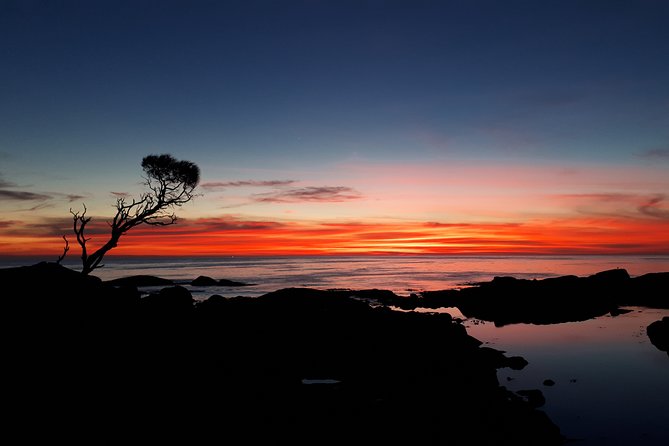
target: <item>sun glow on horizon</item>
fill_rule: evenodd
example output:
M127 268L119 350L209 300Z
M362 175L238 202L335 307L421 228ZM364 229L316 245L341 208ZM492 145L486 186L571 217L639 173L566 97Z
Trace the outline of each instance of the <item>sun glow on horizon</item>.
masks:
M521 223L499 223L479 224L463 223L387 222L360 223L267 222L213 219L189 220L177 225L160 228L150 227L138 227L126 234L112 254L117 255L197 256L240 255L347 255L386 254L641 254L669 254L669 222L658 219L574 218L562 220L538 220ZM63 240L55 234L47 236L32 234L2 239L0 246L4 255L31 255L42 254L57 255L63 252ZM105 227L100 225L92 232L89 250L106 240ZM71 255L79 252L75 242L70 242Z
M15 59L11 70L0 70L3 89L0 118L0 255L61 255L64 234L70 236L70 257L79 255L69 210L87 208L89 251L106 242L116 199L143 200L142 157L164 152L197 165L202 173L195 200L173 210L180 222L168 227L136 227L123 236L109 255L205 256L210 255L523 254L669 254L669 154L667 117L669 92L669 34L663 2L623 2L608 9L581 6L581 2L532 2L531 7L488 1L490 8L463 2L430 2L410 6L395 2L282 2L277 7L259 8L252 2L206 2L196 9L185 2L160 2L137 9L130 0L127 8L105 2L34 2L1 12L0 48ZM263 33L248 33L261 25Z

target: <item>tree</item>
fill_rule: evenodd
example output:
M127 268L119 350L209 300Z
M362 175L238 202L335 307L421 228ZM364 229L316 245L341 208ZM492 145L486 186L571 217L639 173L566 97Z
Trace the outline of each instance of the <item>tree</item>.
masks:
M107 252L116 247L122 235L134 227L143 224L158 226L167 226L176 223L177 217L174 213L174 207L180 207L194 198L194 191L199 181L200 175L199 167L190 161L180 161L168 154L150 155L143 158L141 165L146 175L144 184L149 189L137 199L118 198L116 202L116 213L109 225L111 229L109 241L89 255L86 244L90 239L85 236L85 228L92 218L86 216L86 205L81 213L69 209L73 217L73 229L82 251L81 257L83 266L82 273L86 275L102 265L100 263Z

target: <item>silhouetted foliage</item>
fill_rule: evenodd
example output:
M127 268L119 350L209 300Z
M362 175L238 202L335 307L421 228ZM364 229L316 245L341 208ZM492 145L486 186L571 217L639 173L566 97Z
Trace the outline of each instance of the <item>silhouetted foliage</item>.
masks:
M90 239L85 236L85 228L92 218L86 216L86 205L82 213L69 210L73 217L73 230L82 249L81 257L83 266L82 273L88 274L95 269L102 266L100 263L107 252L117 246L120 237L132 228L141 224L164 226L173 224L178 220L173 208L181 206L194 198L194 191L200 179L200 171L198 166L192 162L177 160L169 154L144 156L141 164L146 176L144 183L149 191L142 194L138 199L118 198L116 204L116 214L110 223L111 231L109 240L97 250L89 255L86 244Z

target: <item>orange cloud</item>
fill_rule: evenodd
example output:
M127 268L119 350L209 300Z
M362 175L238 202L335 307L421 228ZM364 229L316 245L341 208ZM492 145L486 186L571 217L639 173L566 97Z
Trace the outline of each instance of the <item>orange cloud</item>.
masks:
M138 227L122 238L118 247L111 254L124 255L176 255L191 256L214 255L263 255L404 254L669 254L669 221L656 218L621 218L592 216L587 218L572 219L535 220L524 222L471 224L424 222L338 222L324 223L260 221L229 217L224 218L185 220L176 225L162 228ZM4 254L59 254L62 250L62 240L54 234L40 235L37 228L32 232L24 231L0 238L0 248ZM90 244L93 248L107 238L97 229Z

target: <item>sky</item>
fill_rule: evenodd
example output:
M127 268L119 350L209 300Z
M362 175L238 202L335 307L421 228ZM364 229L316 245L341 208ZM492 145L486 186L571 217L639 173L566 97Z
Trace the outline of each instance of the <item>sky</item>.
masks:
M63 249L62 235L69 235L73 255L77 255L70 211L87 209L92 247L105 242L117 197L138 197L143 191L141 161L145 155L166 153L196 163L202 171L198 197L175 211L180 218L172 227L134 227L110 255L423 254L669 254L669 0L445 1L252 1L79 1L3 0L0 4L0 255L59 255Z

